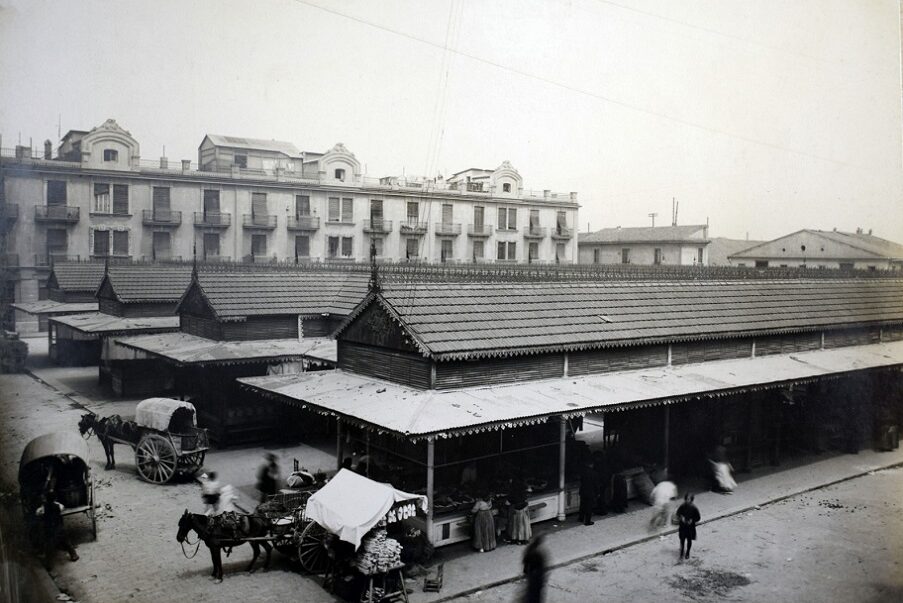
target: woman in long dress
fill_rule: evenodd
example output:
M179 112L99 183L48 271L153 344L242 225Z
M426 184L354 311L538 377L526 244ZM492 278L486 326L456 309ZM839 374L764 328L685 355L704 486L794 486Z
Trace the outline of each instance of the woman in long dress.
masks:
M510 541L519 544L525 544L532 539L532 530L529 516L528 505L526 498L526 487L521 479L516 479L512 484L511 491L509 494L509 501L511 505L511 509L508 520L507 530L507 534Z
M480 552L490 551L496 549L496 533L491 501L488 496L480 495L471 511L474 515L473 520L473 525L472 544L474 549Z

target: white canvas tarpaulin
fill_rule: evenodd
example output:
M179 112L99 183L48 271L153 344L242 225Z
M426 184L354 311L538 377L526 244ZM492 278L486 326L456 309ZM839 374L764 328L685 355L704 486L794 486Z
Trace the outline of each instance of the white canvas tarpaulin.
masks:
M351 543L358 548L364 535L378 523L396 503L411 500L418 500L421 510L425 512L427 508L427 500L425 496L403 492L394 488L389 484L377 482L346 469L342 469L322 488L309 498L305 512L306 518L315 522L344 541Z
M162 431L166 431L170 429L170 421L172 417L178 409L184 409L191 412L192 425L196 426L195 408L191 403L167 398L149 398L139 403L136 407L135 421L139 425Z

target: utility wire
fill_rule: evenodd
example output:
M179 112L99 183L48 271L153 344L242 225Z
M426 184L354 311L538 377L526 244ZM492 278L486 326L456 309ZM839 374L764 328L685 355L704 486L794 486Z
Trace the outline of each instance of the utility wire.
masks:
M635 105L607 96L583 89L514 67L502 64L475 54L449 47L448 51L480 63L524 77L542 82L558 88L598 100L636 112L656 117L709 133L739 140L750 144L772 149L837 165L862 169L868 168L830 157L816 154L769 142L677 117L658 111ZM444 45L352 15L316 4L307 0L292 0L295 2L371 27L435 48L445 51Z

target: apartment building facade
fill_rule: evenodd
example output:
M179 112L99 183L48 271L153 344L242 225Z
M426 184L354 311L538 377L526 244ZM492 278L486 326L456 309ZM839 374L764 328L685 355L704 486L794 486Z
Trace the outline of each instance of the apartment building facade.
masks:
M89 131L69 131L54 156L49 141L40 155L25 146L3 151L0 173L5 196L2 218L9 223L6 256L16 275L15 301L35 301L53 258L201 259L205 260L329 262L367 261L373 244L381 261L556 263L575 263L577 255L577 195L525 190L520 174L506 161L494 170L467 170L448 178L371 178L362 173L360 161L340 143L324 153L300 152L290 143L214 135L205 136L198 150L198 161L141 160L139 142L112 119Z

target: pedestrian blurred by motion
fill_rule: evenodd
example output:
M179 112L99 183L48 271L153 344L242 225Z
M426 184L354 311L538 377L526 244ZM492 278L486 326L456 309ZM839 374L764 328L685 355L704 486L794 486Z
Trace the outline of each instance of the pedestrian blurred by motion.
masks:
M670 481L666 480L660 482L653 488L651 496L653 504L653 513L650 522L650 529L660 528L668 524L671 514L671 500L675 499L678 493L676 485Z
M200 475L202 501L205 503L205 515L213 515L218 513L218 507L221 495L221 486L217 478L217 473L213 471Z
M599 494L598 481L598 476L593 465L592 461L588 459L585 463L581 474L581 478L579 490L580 501L578 521L582 522L586 527L594 524L592 520L593 512Z
M268 452L265 456L266 462L259 468L257 476L257 487L261 496L260 501L264 502L273 495L276 494L280 477L279 467L277 462L277 458L274 453Z
M523 560L524 572L527 581L524 601L527 603L541 603L543 599L543 593L548 562L547 554L543 546L544 538L542 534L537 534L524 551Z
M732 494L737 484L732 476L733 468L728 461L727 453L724 446L718 446L709 462L713 473L714 491L724 494Z
M699 511L694 502L694 496L688 493L685 496L684 503L679 506L676 513L679 521L679 528L678 532L680 543L680 553L679 558L689 559L692 543L696 538L696 525L701 519Z

